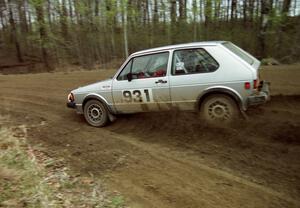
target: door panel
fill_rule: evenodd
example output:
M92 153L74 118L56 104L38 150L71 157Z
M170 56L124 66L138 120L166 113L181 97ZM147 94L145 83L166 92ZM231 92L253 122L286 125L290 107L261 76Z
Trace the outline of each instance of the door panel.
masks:
M166 77L141 79L135 79L130 82L126 80L120 81L114 80L113 87L113 95L115 106L118 112L128 113L133 112L142 112L151 111L166 110L170 108L170 100L169 83L167 75Z
M170 96L169 83L169 79L167 75L168 62L169 58L169 52L160 53L147 55L132 58L124 68L117 78L113 82L113 97L116 108L118 112L128 113L135 112L155 111L162 110L166 110L170 108L170 103L171 101ZM127 79L127 73L131 73L133 78L130 82Z

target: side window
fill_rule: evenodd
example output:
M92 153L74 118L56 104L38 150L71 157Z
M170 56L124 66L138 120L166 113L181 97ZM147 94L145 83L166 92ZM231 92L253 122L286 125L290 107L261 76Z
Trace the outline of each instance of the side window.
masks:
M134 58L132 68L132 73L134 78L139 79L143 78L160 77L166 76L169 53L170 52L163 52L165 53L152 54Z
M133 58L125 67L118 77L117 79L120 80L127 80L127 75L130 71L132 74L132 78L134 79L138 79L156 77L161 77L166 76L168 61L169 56L169 52L166 52L162 53L147 55L142 56Z
M210 55L203 49L185 49L183 50L178 50L174 52L173 56L172 71L172 75L192 74L197 73L204 73L216 71L219 66L219 65L214 58Z

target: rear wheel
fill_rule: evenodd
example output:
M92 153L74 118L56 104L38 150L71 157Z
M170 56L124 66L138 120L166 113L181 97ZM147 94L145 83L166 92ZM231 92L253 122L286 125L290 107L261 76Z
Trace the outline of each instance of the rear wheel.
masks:
M200 113L202 118L210 123L229 123L235 120L238 116L238 108L234 100L228 96L220 94L214 94L216 95L211 95L206 98L203 102L201 106Z
M108 113L107 109L100 101L96 100L89 100L84 106L84 116L87 122L91 125L95 127L101 127L105 126L108 122Z

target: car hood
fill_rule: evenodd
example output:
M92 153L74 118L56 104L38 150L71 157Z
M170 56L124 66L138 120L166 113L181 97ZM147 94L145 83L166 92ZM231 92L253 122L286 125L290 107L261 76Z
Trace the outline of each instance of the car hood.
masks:
M95 83L80 87L72 91L72 93L77 94L89 92L102 91L110 91L112 88L112 79L109 79L101 81Z

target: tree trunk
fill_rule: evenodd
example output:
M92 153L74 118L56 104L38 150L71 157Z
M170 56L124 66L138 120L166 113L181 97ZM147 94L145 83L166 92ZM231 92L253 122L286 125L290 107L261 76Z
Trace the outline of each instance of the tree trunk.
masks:
M176 12L177 8L176 4L176 0L172 0L170 1L171 5L171 21L172 25L174 23L176 23Z
M247 0L245 0L243 3L243 22L245 27L247 23L247 9L248 5L247 4Z
M297 15L297 11L298 5L297 4L298 0L294 0L294 6L293 13L295 17Z
M95 16L99 16L99 0L95 0L95 9L94 7Z
M46 10L47 14L48 23L50 27L51 29L52 27L52 21L51 6L51 1L49 0L47 0L47 12Z
M254 11L254 0L249 0L248 8L249 14L249 20L248 21L252 24L253 23Z
M177 20L176 16L178 15L176 15L177 9L176 0L171 0L170 2L171 4L171 8L170 6L171 12L170 11L171 19L171 32L170 30L171 42L172 44L176 43L177 31Z
M199 3L199 17L200 23L202 23L204 15L203 9L204 3L205 0L200 0Z
M62 0L62 2L60 16L61 29L62 35L66 42L68 41L68 36L69 38L68 31L68 26L67 22L68 16L66 5L66 0Z
M69 9L69 15L71 23L73 24L73 7L72 0L68 0L68 4L69 8L68 11Z
M148 44L147 47L152 47L153 45L153 39L152 32L151 32L153 29L151 24L149 23L151 22L150 19L150 15L151 11L150 7L151 5L149 4L149 0L145 0L146 14L147 19L146 20L146 26L147 26L146 28L148 36L148 42L147 40Z
M78 1L74 0L73 0L74 8L74 12L76 17L76 21L75 21L79 26L83 26L83 23L80 12L80 6Z
M9 21L11 29L10 35L12 40L15 45L16 51L16 55L17 59L19 62L23 62L23 59L21 50L20 43L18 39L17 31L15 21L13 16L12 7L12 1L10 0L8 0L9 19Z
M129 54L128 47L128 42L127 25L127 8L126 1L124 0L122 0L122 19L123 29L123 33L124 49L125 57L127 58Z
M227 11L226 18L227 22L229 22L229 18L230 14L229 16L230 6L230 0L227 0L227 4L226 13Z
M282 56L283 55L280 50L280 49L284 44L284 30L285 32L287 25L286 27L287 19L288 15L291 4L291 0L284 0L281 12L281 17L282 17L280 22L278 34L277 38L278 38L277 46L277 50L279 51L280 56Z
M162 17L163 15L163 21L165 27L167 22L167 17L166 12L163 12ZM166 6L164 2L164 0L161 0L161 9L164 11L166 11Z
M46 27L44 19L44 11L43 6L44 2L42 0L34 5L35 7L39 29L40 38L42 55L43 61L48 71L52 70L52 68L49 61L49 56L46 45L47 43L48 36L47 34Z
M255 5L256 13L256 19L259 19L261 15L262 7L261 9L262 5L261 7L261 1L264 1L262 0L256 0L256 7Z
M285 0L283 2L282 13L285 17L286 16L288 15L291 4L291 0Z
M27 14L27 18L28 16L27 20L28 22L27 23L29 31L32 31L32 16L30 11L28 9ZM29 2L26 0L25 1L27 6L29 6Z
M231 21L238 19L237 18L237 0L232 0L231 7Z
M153 22L156 26L159 20L158 9L158 4L157 0L154 0L154 4L153 15Z
M18 0L18 10L21 27L21 30L23 34L27 34L28 33L28 29L27 20L25 9L26 11L25 5L23 0Z
M18 0L18 6L19 20L20 30L22 35L20 36L19 41L22 43L24 50L23 49L24 56L28 55L28 48L32 46L29 45L30 43L29 39L28 41L29 28L27 22L26 10L28 10L28 8L26 8L26 1L22 0Z
M163 35L167 37L166 43L167 41L168 45L171 41L170 32L170 28L168 23L167 22L167 17L166 12L164 12L162 13L163 23ZM165 2L164 0L160 0L161 10L163 11L167 11Z
M146 26L149 21L149 15L148 4L148 0L143 0L142 2L142 6L143 22L143 26Z
M197 11L198 13L197 4L197 0L193 0L192 8L194 9L192 9L193 13L193 41L196 41L197 39Z
M186 12L186 8L187 4L186 0L179 0L179 13L180 21L182 22L186 22L186 17L187 19Z
M212 11L212 0L206 0L205 9L205 24L206 28L210 23L211 21Z
M271 1L269 0L261 0L261 15L260 28L258 40L259 46L260 57L263 58L267 57L266 48L266 33L268 28L269 22L269 17L271 10Z
M114 12L112 6L113 6L110 0L106 0L105 3L105 11L106 21L105 23L107 27L109 27L111 35L110 39L112 51L112 54L117 55L115 54L117 50L116 51L115 34L115 24L113 16L112 18Z
M3 13L4 11L5 4L4 0L0 0L0 18L1 28L3 29L1 29L3 32L6 28L5 18Z
M220 17L221 2L221 0L217 0L213 1L215 2L215 7L214 5L215 8L214 13L214 17L215 21L218 21Z

